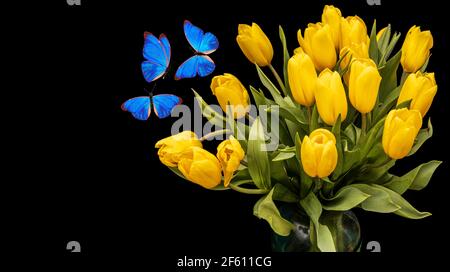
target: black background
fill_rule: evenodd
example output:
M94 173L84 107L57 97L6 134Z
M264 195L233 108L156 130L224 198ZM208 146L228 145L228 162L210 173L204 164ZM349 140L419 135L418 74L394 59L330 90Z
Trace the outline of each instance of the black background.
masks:
M47 3L42 11L26 10L32 14L26 28L30 36L36 43L39 80L34 82L40 107L31 114L35 117L27 125L33 136L34 150L29 157L29 167L20 174L31 177L20 181L24 189L20 194L28 205L18 217L26 220L16 237L23 243L18 246L20 253L27 252L30 240L39 245L39 253L48 256L62 256L68 259L91 259L114 256L146 256L147 261L174 267L177 256L271 255L269 226L252 215L252 209L257 197L242 195L232 191L220 192L209 191L178 178L158 161L154 145L157 140L169 135L173 119L158 120L153 114L148 122L140 122L120 110L120 106L126 99L145 94L142 87L149 87L141 75L143 32L166 33L172 45L172 62L168 77L158 83L156 93L171 93L181 96L186 104L192 106L193 87L210 103L216 102L209 89L210 77L175 82L172 78L177 66L191 55L192 51L183 34L182 23L185 18L218 36L220 48L211 55L217 66L214 74L229 72L238 76L245 85L261 86L254 68L243 55L235 41L238 23L257 22L271 39L275 52L273 64L279 70L282 62L277 25L282 25L286 34L290 52L298 46L296 35L298 28L304 29L308 22L319 22L324 4L333 4L340 8L344 16L357 14L365 20L369 30L375 17L379 28L391 23L393 29L404 34L414 24L433 31L434 46L428 70L435 72L439 90L428 116L432 118L435 133L415 156L398 162L394 172L401 174L424 162L434 159L443 161L427 188L420 192L408 192L404 195L417 209L432 212L433 216L420 220L409 220L395 215L369 213L359 209L355 211L360 221L364 241L380 241L383 256L423 256L428 259L446 248L447 230L444 221L448 212L446 201L449 180L446 125L449 116L448 61L449 37L445 17L439 16L440 1L413 2L409 1L382 1L382 6L368 6L365 1L299 1L292 3L277 1L267 4L225 2L180 4L168 1L156 4L151 1L140 3L81 0L81 6L68 6L65 1ZM81 243L82 253L77 258L65 250L66 242L76 240ZM305 262L310 255L278 256L285 263ZM213 151L216 144L207 144Z

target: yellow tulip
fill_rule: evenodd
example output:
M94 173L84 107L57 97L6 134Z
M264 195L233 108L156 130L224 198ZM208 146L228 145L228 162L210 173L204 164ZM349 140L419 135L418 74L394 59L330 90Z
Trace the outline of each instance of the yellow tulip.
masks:
M433 39L432 35L430 31L421 31L419 26L413 26L408 32L402 47L401 63L404 71L409 73L413 73L419 70L424 64L428 58L430 54L430 50L433 46Z
M315 96L317 107L319 114L323 121L329 125L334 125L339 115L341 115L341 121L345 120L347 113L347 103L345 91L340 77L338 72L333 72L329 69L325 69L325 70L321 72L317 80L317 87Z
M302 36L301 29L298 31L297 35L299 43L304 52L310 56L317 70L321 71L327 68L331 69L335 66L336 62L336 52L331 32L331 29L329 25L320 23L312 24L310 23L305 30L304 37Z
M359 112L363 114L367 113L371 111L375 105L377 99L381 78L376 65L371 59L356 59L352 61L350 69L349 90L349 99L351 103Z
M266 66L270 65L273 57L273 48L271 42L262 30L256 23L251 23L253 25L239 24L238 29L238 35L236 39L238 44L242 51L249 61L255 63L259 66Z
M323 24L327 24L331 27L331 32L334 44L336 49L338 49L340 45L341 27L340 27L342 15L341 16L341 11L337 8L331 5L325 5L322 15L322 22Z
M245 155L244 151L241 146L239 142L232 136L227 140L221 142L217 148L217 157L221 163L222 169L224 176L224 186L227 187L232 179L233 174L238 168L241 162Z
M202 148L202 144L199 140L194 132L190 131L184 131L180 133L163 139L158 141L155 145L156 148L159 148L158 153L159 158L162 163L167 166L172 167L176 167L180 159L181 154L190 147L194 146Z
M288 73L289 85L293 96L295 101L300 104L308 107L313 105L315 101L315 91L316 87L317 75L313 62L309 56L303 52L302 48L296 50L294 56L289 59L287 69Z
M384 28L379 31L378 32L376 37L378 42L380 40L384 33L387 29L389 27L384 27Z
M222 175L221 174L221 168L220 164L218 160L214 155L207 151L199 147L194 146L186 150L182 155L178 164L178 168L180 172L184 175L184 177L192 182L202 186L205 188L210 189L215 187L220 184Z
M400 159L408 155L414 143L414 141L422 125L422 117L419 111L415 110L409 110L406 108L402 108L402 109L390 111L386 118L383 131L382 142L384 152L393 159Z
M223 111L227 113L227 107L229 107L234 118L242 118L248 112L250 108L249 103L249 97L248 93L246 89L240 81L234 75L227 73L223 75L215 76L212 80L210 87L213 93L216 97Z
M361 43L370 44L370 40L367 34L367 28L364 22L360 17L356 16L350 16L341 19L341 31L340 48L350 47L352 43L360 44Z
M364 43L353 43L349 46L345 47L341 49L340 53L340 57L343 58L339 66L343 69L349 65L351 59L369 59L369 48L368 44Z
M309 136L305 136L301 145L301 163L306 174L311 177L316 177L323 178L329 176L334 170L337 164L338 156L336 145L336 138L330 131L321 128L313 131Z
M437 92L437 87L435 79L434 73L422 73L419 71L409 75L404 83L399 96L397 104L398 105L403 102L412 99L410 106L410 109L416 110L420 111L422 116L425 116L428 111Z

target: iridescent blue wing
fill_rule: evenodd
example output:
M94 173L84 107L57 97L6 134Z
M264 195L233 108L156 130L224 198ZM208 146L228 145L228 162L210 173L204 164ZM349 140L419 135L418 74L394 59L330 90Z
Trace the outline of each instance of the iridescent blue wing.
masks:
M189 21L185 19L184 24L184 30L186 38L190 44L197 53L209 54L215 51L219 46L219 42L217 38L214 34L208 32L205 34L203 30L195 26Z
M151 82L159 78L164 75L169 65L171 53L170 44L167 38L163 33L158 40L153 34L147 32L143 34L145 39L143 50L143 55L146 60L141 64L143 75L147 82Z
M213 72L215 68L215 65L213 61L209 56L201 55L195 55L187 60L181 64L177 70L175 75L175 79L177 80L185 78L193 78L197 75L203 77L207 76Z
M122 110L130 112L133 116L136 119L144 121L148 119L150 115L151 111L151 102L149 97L147 96L140 96L142 97L138 97L130 99L124 102L121 106Z
M153 103L154 111L159 118L165 118L169 116L174 107L182 103L182 99L179 97L174 95L166 94L159 94L161 95L157 95L153 96Z

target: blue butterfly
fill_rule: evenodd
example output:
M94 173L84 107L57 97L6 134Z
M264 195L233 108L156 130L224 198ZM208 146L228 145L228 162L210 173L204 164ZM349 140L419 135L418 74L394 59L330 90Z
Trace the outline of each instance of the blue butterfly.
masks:
M208 55L215 51L219 46L219 42L217 38L214 34L208 32L204 34L204 31L199 28L195 26L189 21L185 19L184 24L184 31L186 38L190 44L195 51L195 55L190 58L180 65L176 72L175 77L176 80L187 78L193 78L197 75L203 77L207 76L213 72L215 68L215 63Z
M167 94L159 94L161 95L149 96L143 96L132 98L124 102L121 106L122 110L130 112L134 118L142 121L146 121L150 117L151 111L151 105L153 102L153 109L158 118L165 118L169 116L174 107L182 103L182 99L178 96Z
M144 32L144 40L143 55L146 60L142 64L141 66L144 78L147 82L151 82L156 80L161 77L166 73L169 66L171 55L171 49L169 41L165 35L163 34L160 35L159 39L149 32Z

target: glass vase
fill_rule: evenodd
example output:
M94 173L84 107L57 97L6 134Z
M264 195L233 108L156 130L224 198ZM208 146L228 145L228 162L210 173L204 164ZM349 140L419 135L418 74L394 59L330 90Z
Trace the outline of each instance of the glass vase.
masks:
M321 251L311 242L310 233L310 220L307 214L297 205L288 205L286 204L279 207L280 212L283 217L293 223L294 227L289 236L281 236L272 231L272 250L275 252L316 252ZM357 218L352 211L338 212L323 211L319 223L327 225L332 233L337 253L338 252L352 252L359 251L361 242L360 226Z

